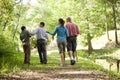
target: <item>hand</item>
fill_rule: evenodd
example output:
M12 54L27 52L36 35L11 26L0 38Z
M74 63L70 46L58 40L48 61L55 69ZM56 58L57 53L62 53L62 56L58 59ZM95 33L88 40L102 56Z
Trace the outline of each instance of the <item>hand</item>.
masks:
M23 46L27 44L25 43L24 41L22 44Z

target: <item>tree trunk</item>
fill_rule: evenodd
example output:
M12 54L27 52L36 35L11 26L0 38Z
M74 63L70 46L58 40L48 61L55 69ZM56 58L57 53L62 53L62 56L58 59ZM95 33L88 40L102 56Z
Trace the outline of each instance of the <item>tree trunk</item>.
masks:
M105 23L107 36L108 41L110 41L110 39L108 29L108 23L107 22Z
M113 20L115 31L115 42L117 46L118 44L118 39L117 32L116 19L116 15L115 4L113 2L112 6L113 14Z
M93 49L91 39L92 39L90 33L89 23L88 16L86 19L88 23L87 24L88 28L87 26L88 31L87 35L88 47L88 54L90 55L91 54Z
M107 13L106 9L107 11L107 7L105 3L105 17L106 21L105 24L107 36L108 41L110 41L110 39L108 29L108 18L106 17L108 17Z
M89 56L91 54L93 49L91 39L90 33L89 32L87 36L88 38L88 50Z
M90 55L91 54L93 49L91 39L92 39L89 31L90 31L89 26L89 22L88 24L88 32L87 36L88 46L88 54ZM88 18L87 21L89 21Z

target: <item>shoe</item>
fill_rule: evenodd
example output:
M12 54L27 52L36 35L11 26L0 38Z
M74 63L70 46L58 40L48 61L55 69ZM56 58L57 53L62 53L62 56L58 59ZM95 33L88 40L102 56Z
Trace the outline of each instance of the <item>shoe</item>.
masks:
M73 59L73 65L77 64L76 63L75 59L74 61Z
M74 65L74 60L71 60L71 65Z
M45 64L47 64L47 62L42 63Z

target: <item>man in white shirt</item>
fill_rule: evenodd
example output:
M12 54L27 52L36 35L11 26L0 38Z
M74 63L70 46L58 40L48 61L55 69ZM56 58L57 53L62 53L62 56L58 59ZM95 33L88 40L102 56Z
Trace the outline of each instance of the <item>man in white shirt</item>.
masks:
M45 29L44 30L45 23L44 22L40 22L40 24L38 28L33 32L32 31L31 35L35 35L36 33L37 42L37 46L40 59L40 63L42 64L46 64L47 62L47 56L46 45L46 41L48 38L48 36Z

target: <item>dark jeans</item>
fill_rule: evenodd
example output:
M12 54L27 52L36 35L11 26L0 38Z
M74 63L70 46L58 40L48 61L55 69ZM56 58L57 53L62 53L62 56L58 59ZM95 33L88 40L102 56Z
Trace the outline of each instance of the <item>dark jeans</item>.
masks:
M67 40L67 50L70 51L74 51L72 52L76 51L77 42L75 41L77 40L76 36L70 36L72 37L68 37Z
M37 45L39 56L41 64L42 63L47 63L47 58L46 45L46 41L44 39L40 39L38 40L37 41Z
M26 64L30 64L30 44L25 43L27 44L23 45L24 55L24 63Z

